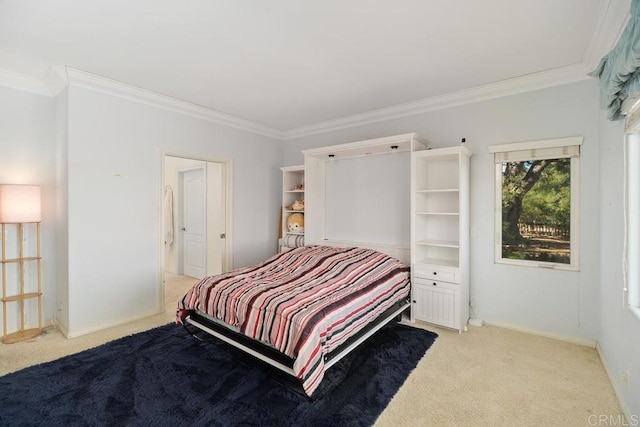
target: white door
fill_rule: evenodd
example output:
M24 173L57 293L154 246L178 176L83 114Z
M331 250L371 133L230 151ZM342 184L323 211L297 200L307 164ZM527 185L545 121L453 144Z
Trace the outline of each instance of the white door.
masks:
M199 168L182 172L182 204L183 210L182 219L183 223L181 229L183 242L182 246L183 250L183 274L198 279L205 277L206 273L207 247L206 234L206 180L204 168Z

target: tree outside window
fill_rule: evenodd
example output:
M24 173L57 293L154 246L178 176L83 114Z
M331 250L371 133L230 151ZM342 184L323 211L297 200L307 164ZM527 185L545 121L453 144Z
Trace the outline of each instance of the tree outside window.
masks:
M494 153L496 169L496 224L495 261L499 263L574 270L578 270L578 219L579 155L583 137L571 137L558 139L489 146L489 152Z
M570 237L571 199L570 160L566 158L502 163L502 257L510 259L531 260L566 264L570 264Z

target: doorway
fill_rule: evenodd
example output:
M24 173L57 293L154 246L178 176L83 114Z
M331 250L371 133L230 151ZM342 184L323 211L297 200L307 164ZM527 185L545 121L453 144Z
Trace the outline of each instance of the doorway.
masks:
M231 162L224 160L213 160L173 154L163 154L162 206L162 258L163 290L162 294L166 307L173 305L173 300L183 295L186 289L172 289L173 284L193 282L206 276L224 273L230 270L232 265L231 254Z

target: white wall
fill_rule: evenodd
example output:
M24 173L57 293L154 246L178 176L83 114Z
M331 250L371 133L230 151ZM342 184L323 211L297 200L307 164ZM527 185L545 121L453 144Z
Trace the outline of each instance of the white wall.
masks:
M425 113L408 117L301 138L284 143L283 165L299 164L304 160L300 150L416 131L427 140L433 148L457 145L462 137L466 137L467 144L474 154L471 160L471 294L476 300L475 315L479 318L513 327L532 330L580 340L596 340L598 336L599 314L599 234L592 232L599 228L598 158L600 154L598 143L598 89L595 81L587 81L473 104ZM488 145L570 136L581 135L585 137L581 157L581 221L580 246L581 268L579 272L559 271L495 264L493 259L494 241L494 167L493 160L487 149Z
M54 134L55 126L55 105L53 99L6 88L0 86L0 184L27 184L40 185L42 196L42 224L41 229L42 245L41 249L43 281L43 310L44 326L49 324L55 313L56 280L56 236L55 232L56 216L56 180ZM27 314L30 320L35 319L37 325L37 312ZM0 329L2 324L2 319L0 315Z
M279 214L281 143L268 138L218 125L213 123L72 85L69 89L68 154L69 323L68 332L74 336L159 311L159 282L161 251L160 230L162 152L166 152L233 160L234 227L233 256L235 267L257 262L273 254L276 248Z
M624 305L623 280L621 264L623 253L623 181L624 177L623 146L624 139L623 122L609 122L601 113L600 122L600 183L599 187L600 199L601 224L600 231L601 249L599 262L600 266L600 285L599 296L601 316L599 339L600 350L610 374L610 377L623 405L625 405L627 414L640 416L640 320L631 313ZM628 375L628 383L621 378L626 371Z
M68 333L66 327L69 323L68 303L69 299L69 290L68 285L69 279L68 246L68 224L69 220L68 211L68 94L66 87L55 99L56 106L55 145L56 175L56 260L56 315L64 334Z

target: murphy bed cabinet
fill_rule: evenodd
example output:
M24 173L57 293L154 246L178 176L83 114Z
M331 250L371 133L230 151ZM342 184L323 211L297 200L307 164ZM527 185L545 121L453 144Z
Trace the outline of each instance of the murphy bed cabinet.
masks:
M455 329L461 332L466 329L469 316L469 163L471 151L464 146L450 147L412 152L411 207L412 212L411 225L411 237L412 319Z
M331 162L340 162L344 160L399 153L408 153L427 149L427 142L416 133L403 134L317 148L303 151L305 162L304 168L305 174L306 195L305 208L305 245L361 246L376 249L394 256L402 262L409 263L409 251L407 246L409 242L398 246L374 239L368 239L356 241L352 239L343 239L335 235L329 237L327 215L327 164ZM406 183L404 188L397 190L406 195ZM385 174L386 170L380 170L379 174ZM403 217L404 222L407 218L408 211ZM385 227L384 222L380 227ZM407 156L407 164L410 156Z
M291 208L295 201L305 201L305 174L303 165L281 167L283 180L282 193L282 221L281 226L283 243L287 241L287 236L299 236L304 239L304 232L299 233L295 233L288 231L287 222L290 216L296 213L301 213L304 217L304 209L295 210ZM280 251L287 246L280 245Z

